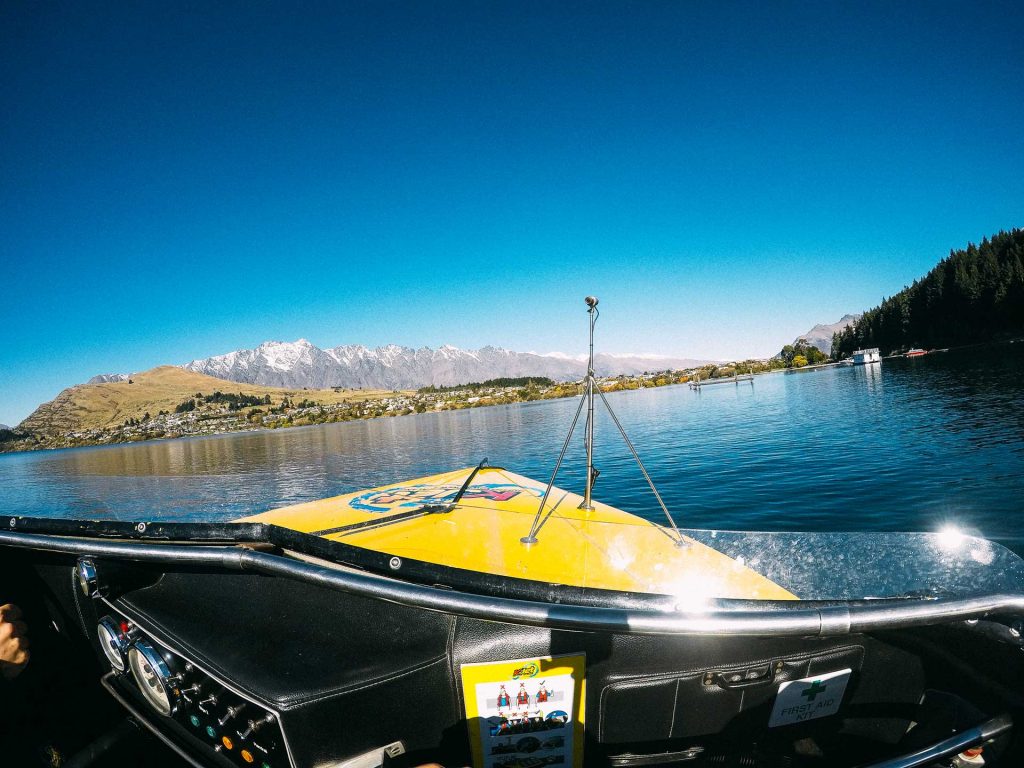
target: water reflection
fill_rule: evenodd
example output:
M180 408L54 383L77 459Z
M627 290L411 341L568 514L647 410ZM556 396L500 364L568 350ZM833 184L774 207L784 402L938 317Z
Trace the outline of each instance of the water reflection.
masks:
M873 394L880 394L882 383L882 363L876 362L863 365L855 365L854 369L859 377L863 378L869 391Z
M718 385L694 393L684 386L608 394L677 521L685 527L783 530L937 530L945 522L1017 545L1024 543L1018 522L1024 500L1024 344L966 351L886 361L881 365L830 368L794 375L761 375L754 384ZM547 480L577 404L570 399L294 429L100 448L0 456L0 512L81 517L230 519L270 508L476 464L484 457L520 473ZM660 512L614 428L598 408L596 498L658 521ZM558 484L577 491L583 487L583 430L578 431Z

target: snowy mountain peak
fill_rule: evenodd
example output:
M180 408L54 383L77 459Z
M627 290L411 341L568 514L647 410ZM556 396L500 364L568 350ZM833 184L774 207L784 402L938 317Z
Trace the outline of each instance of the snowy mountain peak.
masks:
M236 382L293 388L326 388L330 387L392 389L408 389L431 385L446 386L503 377L546 377L558 380L576 380L586 374L586 361L562 356L515 352L492 346L467 351L446 343L435 350L428 347L417 349L391 344L373 349L360 345L343 345L324 350L303 339L292 342L268 341L251 350L240 350L186 363L185 369ZM600 375L639 373L648 370L689 367L701 361L665 358L599 356L597 366Z
M85 383L90 384L112 383L125 382L129 380L131 374L123 373L115 373L113 374L102 374L94 376Z

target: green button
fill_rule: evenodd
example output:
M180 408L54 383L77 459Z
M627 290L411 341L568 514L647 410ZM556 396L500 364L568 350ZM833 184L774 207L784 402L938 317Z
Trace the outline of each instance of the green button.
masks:
M206 730L207 735L211 738L216 738L217 734L215 730L212 726L208 726L207 725Z
M194 727L198 727L200 726L200 722L199 718L195 715L194 714L189 717L191 723Z
M266 762L263 762L261 768L271 768L270 764Z

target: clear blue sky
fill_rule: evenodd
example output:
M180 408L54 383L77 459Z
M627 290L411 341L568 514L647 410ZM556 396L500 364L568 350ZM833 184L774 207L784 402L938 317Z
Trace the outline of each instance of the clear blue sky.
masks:
M583 352L586 293L602 297L602 349L717 358L768 356L812 325L872 306L933 266L949 250L1024 222L1024 59L1018 3L639 3L251 2L55 3L14 0L0 4L0 420L14 424L61 389L101 372L134 371L256 345L263 340L307 338L317 344L504 346L515 350Z

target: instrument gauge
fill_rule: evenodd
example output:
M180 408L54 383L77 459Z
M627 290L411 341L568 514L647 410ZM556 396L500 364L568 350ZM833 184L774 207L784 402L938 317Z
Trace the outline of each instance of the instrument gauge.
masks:
M149 641L139 639L128 650L128 660L132 675L145 698L159 713L169 717L177 709L177 698L172 692L171 673L163 656Z
M121 625L109 615L99 621L97 628L98 641L105 656L115 670L119 672L125 672L129 648L129 640Z

